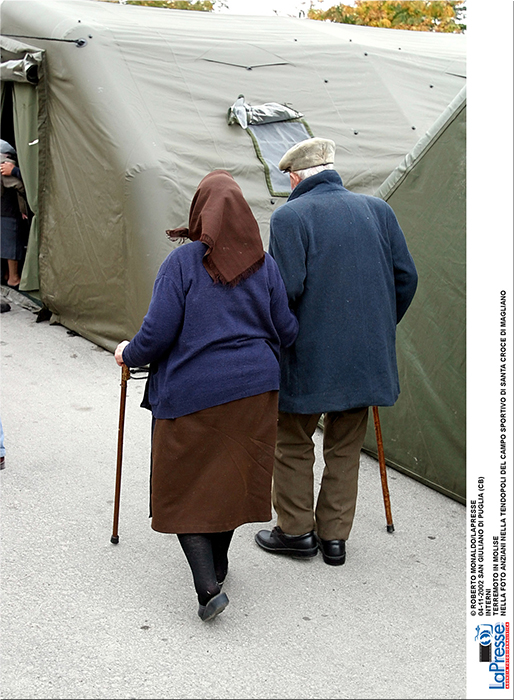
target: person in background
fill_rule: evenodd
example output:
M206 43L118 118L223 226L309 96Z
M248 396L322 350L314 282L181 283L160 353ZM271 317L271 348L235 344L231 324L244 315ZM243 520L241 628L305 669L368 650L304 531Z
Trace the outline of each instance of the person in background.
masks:
M0 417L0 470L4 469L5 467L5 459L6 451L4 443L4 434L2 422Z
M400 392L395 348L396 328L412 301L417 285L417 271L392 207L379 198L351 192L344 187L340 176L333 168L336 144L330 139L312 138L298 143L284 154L278 168L289 173L292 191L286 203L274 211L271 218L269 252L276 261L285 284L291 307L299 319L299 332L295 343L282 350L278 432L273 478L273 505L277 513L277 527L255 533L256 542L264 551L300 557L314 557L320 549L325 563L342 566L346 557L346 543L352 527L356 505L360 452L365 438L369 406L393 406ZM313 485L314 448L312 437L322 415L324 472L315 504Z
M20 275L19 264L24 255L21 225L21 219L28 219L28 211L25 196L25 191L21 177L21 173L17 163L16 150L6 141L0 138L0 169L1 181L0 204L1 209L0 216L0 236L1 258L6 259L8 267L6 285L17 289L21 280Z
M199 605L198 614L203 621L211 620L228 605L228 597L222 590L228 568L228 551L235 528L245 523L271 520L271 482L276 434L280 374L279 349L290 345L296 337L299 323L289 309L285 288L274 259L264 251L258 225L237 183L227 171L217 169L202 179L191 203L188 227L167 232L172 239L188 238L192 241L173 249L157 273L149 309L138 332L131 341L121 341L114 353L119 366L137 367L150 364L146 406L152 409L151 527L158 532L176 533L191 569Z

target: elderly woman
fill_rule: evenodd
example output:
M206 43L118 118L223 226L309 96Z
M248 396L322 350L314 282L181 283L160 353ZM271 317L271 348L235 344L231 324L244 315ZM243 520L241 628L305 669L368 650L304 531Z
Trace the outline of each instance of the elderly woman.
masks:
M277 425L280 346L291 346L298 332L298 322L289 309L284 285L274 260L264 251L258 225L237 183L226 170L214 170L201 181L190 205L189 227L167 232L171 238L188 237L192 242L172 250L158 272L149 309L135 338L119 343L114 355L118 364L132 367L152 364L146 393L153 417L151 495L152 529L165 533L176 533L190 566L199 603L198 614L203 621L212 619L228 605L226 593L221 590L228 568L228 552L234 529L245 523L271 520L271 481Z

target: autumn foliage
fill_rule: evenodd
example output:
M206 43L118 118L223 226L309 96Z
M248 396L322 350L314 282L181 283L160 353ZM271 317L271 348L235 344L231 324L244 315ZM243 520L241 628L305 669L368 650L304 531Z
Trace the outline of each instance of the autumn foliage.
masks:
M454 33L462 33L467 27L460 21L466 9L463 5L464 0L442 1L402 1L395 2L376 0L356 0L354 6L342 4L335 5L326 10L316 9L311 5L308 15L309 19L330 21L339 23L418 31L424 31Z

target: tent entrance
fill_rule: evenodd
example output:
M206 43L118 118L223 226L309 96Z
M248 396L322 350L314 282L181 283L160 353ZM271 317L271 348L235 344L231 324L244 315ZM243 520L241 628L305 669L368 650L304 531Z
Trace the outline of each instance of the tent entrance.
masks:
M3 140L7 142L17 152L17 146L14 127L13 94L12 83L8 82L2 82L1 87L1 135ZM18 272L22 276L26 257L26 252L30 229L32 215L29 213L29 220L21 219L19 233L22 240L23 256L18 262ZM2 284L7 276L8 272L8 266L6 258L2 258L1 263Z
M0 44L1 62L1 119L2 137L10 143L16 150L26 194L27 201L31 214L27 220L25 233L26 246L19 290L39 299L39 221L38 216L39 162L39 143L40 125L45 122L41 117L41 112L39 82L44 51L21 43L13 39L2 36Z

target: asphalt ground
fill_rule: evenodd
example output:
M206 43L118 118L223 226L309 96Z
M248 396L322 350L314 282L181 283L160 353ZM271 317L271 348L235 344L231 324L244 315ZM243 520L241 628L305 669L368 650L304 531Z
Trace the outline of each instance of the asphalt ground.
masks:
M378 462L362 453L357 511L344 567L327 566L320 557L303 561L264 552L253 542L256 531L275 523L250 524L237 528L230 551L230 566L225 588L231 604L209 624L200 620L190 571L176 536L152 532L148 515L150 413L139 407L145 382L132 379L128 381L118 545L111 543L120 404L120 371L111 353L49 321L36 322L38 308L21 293L1 287L12 310L1 314L1 416L5 432L6 468L1 473L1 698L85 699L318 698L466 698L465 617L465 507L392 468L387 470L395 532L387 533ZM322 470L321 431L316 432L315 484L318 489Z

